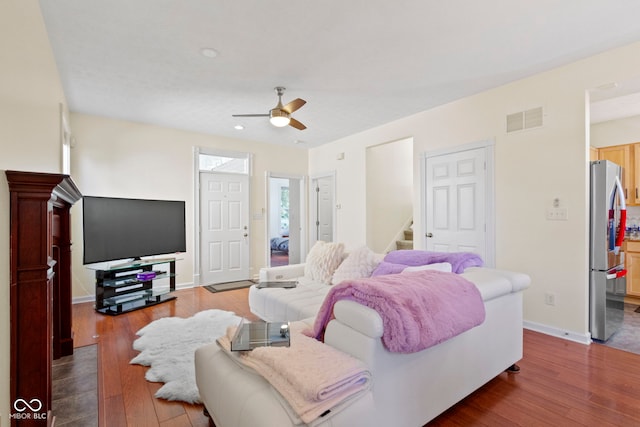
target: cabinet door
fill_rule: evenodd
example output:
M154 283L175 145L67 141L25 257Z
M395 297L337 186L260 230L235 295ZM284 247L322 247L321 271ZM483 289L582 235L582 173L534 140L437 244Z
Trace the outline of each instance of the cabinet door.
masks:
M625 260L627 271L627 295L640 297L640 252L632 252L633 249L640 249L640 242L628 242L627 245L629 252L625 253Z
M632 184L634 200L634 204L640 204L640 147L640 143L634 143L633 146L633 156L634 162L633 160L634 174Z
M634 164L635 162L633 146L632 144L628 144L599 148L599 160L608 160L623 167L623 174L622 183L625 193L625 197L628 204L637 204L638 202L635 197L636 191L634 172Z

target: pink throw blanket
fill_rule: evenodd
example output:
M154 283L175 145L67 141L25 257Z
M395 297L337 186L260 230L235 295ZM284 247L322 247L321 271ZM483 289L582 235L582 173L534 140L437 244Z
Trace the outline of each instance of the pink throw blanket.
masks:
M264 377L281 395L298 417L307 424L328 412L361 396L371 385L371 374L363 362L330 346L321 343L297 331L292 329L290 347L261 347L245 352L230 352L230 338L235 332L236 327L229 327L227 335L217 339L220 346L239 362L251 368Z
M322 339L327 324L333 317L333 305L340 300L352 300L376 310L382 318L384 328L382 342L389 351L400 353L410 353L422 350L442 342L482 323L485 318L485 310L481 295L475 285L463 277L452 273L436 271L419 271L408 273L388 275L344 281L332 288L325 299L317 315L311 335L318 339Z

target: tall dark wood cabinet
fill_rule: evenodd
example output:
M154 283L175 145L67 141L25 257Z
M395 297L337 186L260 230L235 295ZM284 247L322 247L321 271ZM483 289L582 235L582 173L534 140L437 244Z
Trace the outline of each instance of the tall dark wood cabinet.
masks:
M6 171L10 194L10 386L12 405L18 398L31 403L32 417L12 420L12 425L43 425L43 419L50 415L51 405L51 367L53 359L73 353L73 340L71 316L71 250L70 207L82 197L74 182L68 175L27 172ZM38 404L35 399L43 405L37 410Z

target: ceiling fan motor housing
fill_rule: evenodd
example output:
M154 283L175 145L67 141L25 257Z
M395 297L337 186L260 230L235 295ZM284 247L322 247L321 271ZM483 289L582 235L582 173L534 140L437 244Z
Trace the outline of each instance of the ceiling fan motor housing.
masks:
M283 127L288 125L290 121L290 114L287 112L279 108L271 109L269 114L271 123L275 126L279 127Z

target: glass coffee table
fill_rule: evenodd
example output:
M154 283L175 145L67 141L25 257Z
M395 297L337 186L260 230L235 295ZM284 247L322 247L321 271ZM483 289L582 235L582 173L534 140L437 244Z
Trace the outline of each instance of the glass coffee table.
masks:
M272 347L290 347L290 341L289 322L252 322L242 319L231 341L231 351L249 351L259 347L271 346Z

